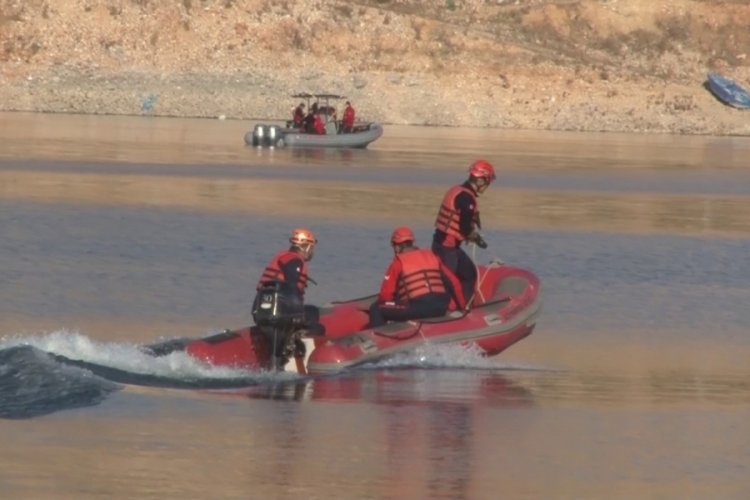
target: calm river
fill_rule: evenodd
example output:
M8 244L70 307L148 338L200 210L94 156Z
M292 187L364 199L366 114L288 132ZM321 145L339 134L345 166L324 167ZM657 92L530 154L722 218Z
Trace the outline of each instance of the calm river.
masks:
M245 146L242 138L254 123L234 121L0 113L0 497L9 499L256 498L356 499L639 498L749 498L750 490L750 138L563 133L386 126L384 136L364 151L263 150ZM413 357L331 378L302 380L293 375L252 374L204 367L183 356L153 359L140 355L137 344L177 336L193 336L248 324L255 282L270 255L285 245L291 227L308 225L321 239L310 272L319 284L308 292L313 304L375 293L392 255L387 239L394 225L412 225L422 246L429 245L432 222L443 191L464 179L468 163L485 157L498 167L498 180L480 200L488 249L476 251L478 262L494 257L536 271L544 287L544 305L535 333L497 357L485 359L457 348L427 349ZM153 380L193 383L244 378L253 385L241 394L154 387ZM81 360L105 369L94 372L56 363L54 354ZM135 383L122 384L122 373L133 374Z

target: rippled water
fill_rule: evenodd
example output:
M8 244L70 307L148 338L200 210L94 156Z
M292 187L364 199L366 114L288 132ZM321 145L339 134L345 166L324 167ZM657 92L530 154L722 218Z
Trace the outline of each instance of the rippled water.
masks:
M3 447L0 456L0 493L5 498L499 498L747 498L750 433L750 263L750 141L746 138L643 136L386 127L386 135L365 151L254 150L241 142L251 124L227 121L0 114L0 410ZM535 333L494 359L455 348L428 349L345 375L312 379L207 368L180 354L154 359L141 354L136 344L164 337L195 335L248 323L252 288L269 255L279 248L291 226L310 225L322 240L310 270L320 285L309 292L313 303L373 293L390 258L387 237L394 224L412 224L421 243L428 244L436 204L446 187L463 179L466 163L483 155L500 167L499 180L481 201L489 250L476 252L479 262L494 256L535 271L544 283L544 307Z

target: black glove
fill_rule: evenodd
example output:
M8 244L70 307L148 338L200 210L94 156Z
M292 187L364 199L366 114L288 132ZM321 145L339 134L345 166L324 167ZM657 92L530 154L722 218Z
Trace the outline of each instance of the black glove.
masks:
M488 246L487 242L485 241L481 235L477 233L474 242L478 247L482 249L486 249Z

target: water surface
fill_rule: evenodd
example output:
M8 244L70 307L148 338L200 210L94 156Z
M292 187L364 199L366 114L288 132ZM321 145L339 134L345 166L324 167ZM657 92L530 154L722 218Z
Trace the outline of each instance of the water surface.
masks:
M9 498L477 498L747 498L750 441L750 308L750 223L749 139L391 127L366 151L255 150L241 140L252 122L2 113L0 117L0 419L0 495ZM437 203L446 187L463 179L467 163L479 156L489 158L499 169L498 181L481 200L488 250L475 252L479 263L494 257L534 270L542 279L545 301L536 332L495 359L457 348L431 348L361 371L315 379L211 369L180 355L155 360L141 354L136 344L164 337L200 334L247 324L254 283L270 255L283 245L292 226L310 225L321 241L310 271L320 285L309 290L309 301L316 303L373 293L390 259L387 237L394 225L411 224L421 244L428 244ZM59 364L54 356L80 360L81 368Z

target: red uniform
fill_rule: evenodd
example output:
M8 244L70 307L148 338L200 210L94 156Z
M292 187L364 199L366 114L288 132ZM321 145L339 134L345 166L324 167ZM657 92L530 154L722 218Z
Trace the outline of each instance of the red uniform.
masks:
M477 196L495 179L494 167L485 160L477 160L470 165L468 172L470 177L463 184L451 187L446 193L441 203L435 222L435 230L433 236L432 248L446 267L452 271L461 282L463 287L463 294L469 302L473 301L478 276L476 267L473 261L461 247L461 243L469 239L481 248L486 248L486 244L477 230L481 228Z
M351 104L347 104L343 114L342 120L342 124L344 131L349 132L351 131L354 125L355 119L355 111Z
M313 126L315 133L322 135L326 134L325 127L325 126L319 114L315 114L313 121Z
M308 280L308 272L307 263L300 254L292 250L282 250L275 255L266 267L255 289L260 289L263 284L272 281L281 281L293 286L299 291L300 295L304 295Z
M304 126L305 113L302 105L300 105L295 108L293 116L293 123L295 128L302 129Z
M436 230L443 233L441 242L444 246L451 247L459 246L464 239L479 226L479 209L476 193L466 184L454 186L447 191L440 206L435 223ZM463 199L463 204L456 203L459 197Z
M460 308L465 308L465 301L458 279L441 263L439 259L430 249L416 249L406 250L396 255L387 270L378 297L378 303L394 302L398 304L407 304L414 299L429 294L436 294L445 295L452 287L453 303ZM446 289L446 279L448 284Z

